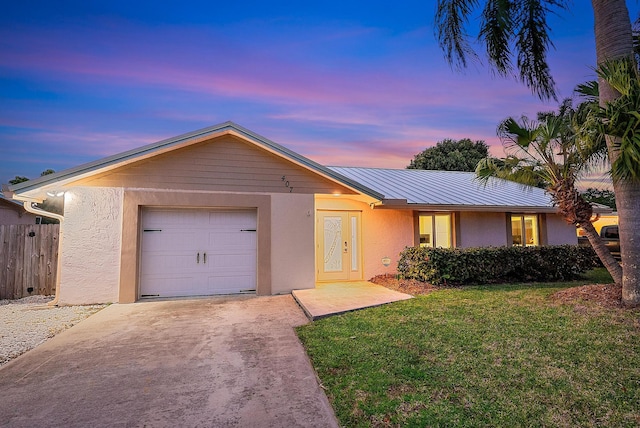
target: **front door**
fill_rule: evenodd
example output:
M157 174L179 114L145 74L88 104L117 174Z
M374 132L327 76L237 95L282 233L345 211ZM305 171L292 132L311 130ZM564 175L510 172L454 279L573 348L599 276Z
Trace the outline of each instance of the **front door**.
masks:
M361 224L361 213L357 211L318 211L316 232L317 280L321 281L362 280Z

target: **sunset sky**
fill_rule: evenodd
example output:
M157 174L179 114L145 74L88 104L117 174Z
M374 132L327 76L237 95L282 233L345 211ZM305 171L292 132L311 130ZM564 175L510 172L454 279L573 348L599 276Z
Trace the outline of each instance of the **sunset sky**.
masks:
M18 175L34 178L48 168L58 171L169 137L230 120L325 165L405 167L416 153L446 138L486 140L495 156L503 153L494 130L503 118L555 109L557 102L542 103L517 81L498 78L482 63L475 63L462 73L451 70L436 43L433 26L435 1L218 2L214 1L72 1L26 1L4 2L0 20L0 184ZM572 96L574 86L594 77L595 53L591 1L575 0L570 10L551 18L555 48L549 58L560 99ZM632 18L638 15L639 3L628 1Z

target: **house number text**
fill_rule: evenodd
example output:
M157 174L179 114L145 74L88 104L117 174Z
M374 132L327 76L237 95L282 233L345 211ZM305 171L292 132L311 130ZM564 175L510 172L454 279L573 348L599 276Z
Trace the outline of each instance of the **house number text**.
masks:
M287 177L283 175L281 178L285 185L285 187L289 189L289 193L292 193L293 189L289 182L286 178Z

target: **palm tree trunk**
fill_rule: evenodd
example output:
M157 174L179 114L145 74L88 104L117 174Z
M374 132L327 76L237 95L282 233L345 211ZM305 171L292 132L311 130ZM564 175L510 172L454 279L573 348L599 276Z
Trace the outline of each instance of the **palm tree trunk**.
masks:
M586 236L595 252L613 279L616 284L621 284L623 279L623 271L620 265L611 254L609 250L591 222L587 222L578 225L583 228Z
M622 300L624 305L631 307L640 306L640 183L627 181L614 182L614 187L616 195L616 204L618 212L621 255L623 271L622 288Z
M635 183L628 180L614 180L613 184L618 208L621 251L623 273L622 280L622 301L625 306L640 306L640 183ZM605 61L633 56L632 27L625 0L591 0L594 11L597 61L599 65ZM599 82L599 101L602 106L618 97L618 93L600 77ZM609 149L609 159L612 164L618 155L614 147L614 140L607 136L607 145Z

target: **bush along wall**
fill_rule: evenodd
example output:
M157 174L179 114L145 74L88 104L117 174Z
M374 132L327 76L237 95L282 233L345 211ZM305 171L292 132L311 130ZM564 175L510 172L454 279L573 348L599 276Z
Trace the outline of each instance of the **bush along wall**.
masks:
M414 279L437 285L447 284L454 285L539 281L555 281L576 279L583 273L598 265L598 259L591 247L571 245L556 246L524 247L493 247L458 249L415 247L408 247L401 253L398 268L399 277L407 279Z

